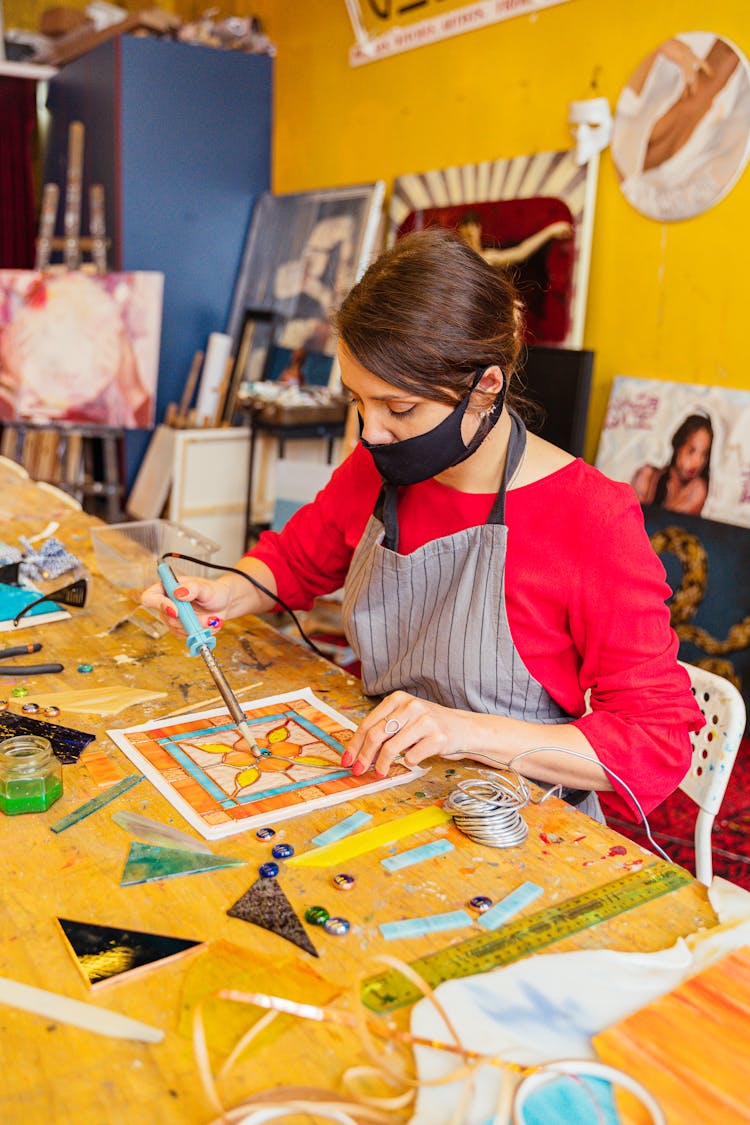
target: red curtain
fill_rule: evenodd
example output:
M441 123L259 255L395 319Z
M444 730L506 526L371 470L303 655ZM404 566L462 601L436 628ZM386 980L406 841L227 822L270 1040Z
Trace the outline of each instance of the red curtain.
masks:
M35 122L36 82L22 78L0 77L0 268L32 268L34 261L36 218L32 156L32 144Z

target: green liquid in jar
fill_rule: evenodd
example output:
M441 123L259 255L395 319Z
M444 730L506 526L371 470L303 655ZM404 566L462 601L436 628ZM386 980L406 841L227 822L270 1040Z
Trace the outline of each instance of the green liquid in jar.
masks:
M7 815L13 815L45 811L62 795L63 789L62 781L55 777L49 777L42 789L38 780L14 780L7 785L5 794L0 800L0 809Z

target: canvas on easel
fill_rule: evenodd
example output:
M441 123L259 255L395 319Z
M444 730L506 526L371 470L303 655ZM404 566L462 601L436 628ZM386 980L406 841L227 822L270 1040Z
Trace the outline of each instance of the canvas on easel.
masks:
M346 768L338 768L345 746L357 727L305 688L298 691L265 698L243 706L245 717L264 756L253 756L226 710L218 709L107 732L116 744L200 834L209 839L217 839L287 819L411 781L426 772L420 768L396 764L387 778L379 779L371 773L356 777Z
M41 423L95 424L108 427L149 427L153 425L160 339L163 274L154 272L90 274L79 270L0 270L0 419L7 421L28 420Z
M70 124L62 237L53 236L60 192L57 183L45 184L34 270L0 270L0 421L11 422L86 424L117 428L153 427L160 341L164 274L152 271L107 273L103 185L90 186L90 236L80 236L85 128L79 120ZM61 264L50 263L54 250L63 253ZM91 262L82 262L83 251L90 253Z

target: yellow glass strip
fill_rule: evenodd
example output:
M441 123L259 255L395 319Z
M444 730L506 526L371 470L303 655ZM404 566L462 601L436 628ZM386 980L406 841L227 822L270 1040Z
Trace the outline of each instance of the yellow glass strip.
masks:
M296 855L285 861L285 866L325 867L340 864L350 859L383 846L417 832L443 824L451 820L451 813L438 806L430 806L400 818L379 825L356 834L346 839Z

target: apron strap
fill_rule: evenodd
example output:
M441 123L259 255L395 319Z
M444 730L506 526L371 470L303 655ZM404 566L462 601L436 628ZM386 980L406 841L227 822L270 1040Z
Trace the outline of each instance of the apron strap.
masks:
M398 486L384 481L374 511L374 516L383 523L385 532L383 543L384 548L398 553L399 531L397 514Z
M508 408L511 425L505 468L501 484L486 523L490 525L495 524L505 525L505 502L507 486L520 465L525 452L527 437L526 428L522 420L512 409Z

